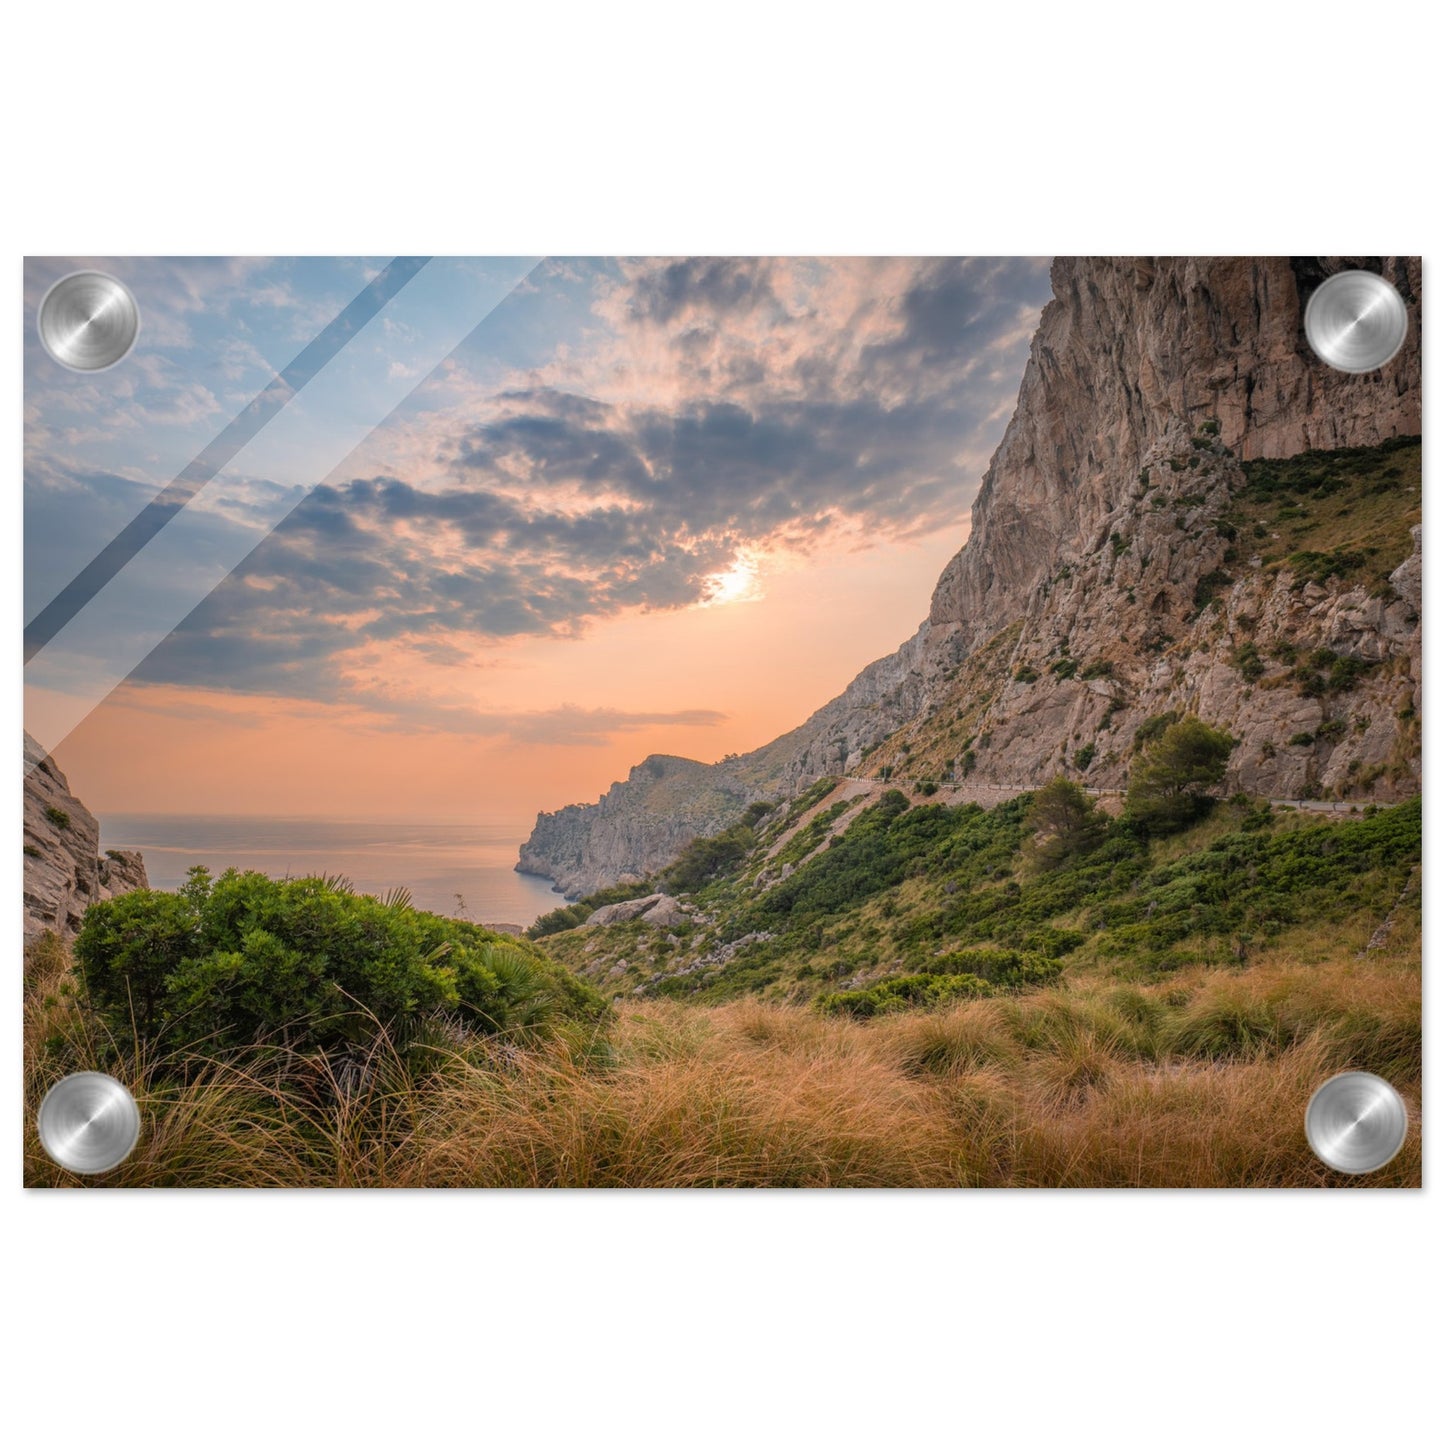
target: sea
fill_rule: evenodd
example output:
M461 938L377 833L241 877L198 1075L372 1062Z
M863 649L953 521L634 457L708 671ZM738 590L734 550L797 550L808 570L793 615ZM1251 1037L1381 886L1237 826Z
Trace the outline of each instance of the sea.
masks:
M530 833L531 820L472 824L372 823L322 820L147 814L110 814L101 821L101 847L141 850L152 888L171 890L183 883L191 866L202 865L215 875L230 867L257 870L274 877L343 876L360 892L381 894L398 887L409 890L416 908L482 923L525 927L566 900L547 880L513 871L520 845Z

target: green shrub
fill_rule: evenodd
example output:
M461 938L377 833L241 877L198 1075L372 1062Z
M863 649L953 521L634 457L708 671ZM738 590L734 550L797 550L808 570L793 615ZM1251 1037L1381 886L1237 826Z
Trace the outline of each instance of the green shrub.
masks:
M1050 670L1062 680L1073 678L1078 669L1078 664L1076 660L1065 656L1052 664Z
M527 930L527 936L534 940L581 926L593 910L589 901L579 901L574 903L563 905L540 916Z
M1303 551L1292 554L1288 559L1288 566L1294 575L1296 588L1301 588L1308 583L1322 584L1334 577L1344 578L1364 567L1368 559L1365 553L1337 546L1329 552ZM1298 509L1284 508L1279 515L1283 518L1286 511L1297 513Z
M1202 610L1215 600L1220 592L1232 585L1232 578L1228 573L1220 569L1215 569L1198 579L1193 594L1193 602L1196 610Z
M1293 664L1290 677L1300 695L1319 698L1331 693L1352 691L1360 679L1379 666L1378 662L1337 654L1332 649L1314 649L1305 659L1296 661L1298 654L1291 648L1289 659Z
M713 836L693 840L659 876L660 886L668 892L694 893L711 881L731 871L750 853L755 841L751 825L740 823Z
M1081 679L1088 680L1113 676L1113 662L1103 659L1096 659L1088 664L1080 674Z
M1014 674L1014 680L1021 683L1030 684L1038 680L1040 674L1032 666L1025 664L1019 667Z
M23 848L24 856L32 858L41 858L43 855L42 851L34 845L29 844L25 844Z
M1027 815L1027 826L1033 831L1025 852L1031 861L1042 868L1053 868L1092 849L1102 840L1108 821L1078 784L1061 777L1056 777L1032 796Z
M1077 749L1074 754L1074 766L1078 771L1083 772L1089 768L1096 754L1096 746L1092 742Z
M1058 959L1014 949L989 948L985 947L955 951L931 960L923 967L924 974L975 977L998 988L1014 990L1045 985L1054 982L1062 972L1064 966Z
M306 1052L326 1052L386 1037L403 1048L427 1019L447 1018L471 1032L530 1034L564 1018L600 1017L606 1008L599 996L528 943L414 909L400 900L385 901L353 893L345 883L317 878L277 881L258 873L229 870L213 881L204 869L192 869L188 883L177 894L143 889L90 907L75 946L88 1001L117 1039L130 1046L160 1042L210 1053L267 1040Z
M929 975L898 976L866 989L824 994L817 999L816 1008L826 1014L845 1014L863 1018L915 1008L935 1007L989 995L993 991L988 983L972 975Z
M54 827L62 831L69 830L71 826L71 819L69 813L58 807L51 805L45 808L45 816Z
M1249 640L1235 648L1231 656L1231 660L1247 683L1255 683L1266 672L1266 666L1255 643Z

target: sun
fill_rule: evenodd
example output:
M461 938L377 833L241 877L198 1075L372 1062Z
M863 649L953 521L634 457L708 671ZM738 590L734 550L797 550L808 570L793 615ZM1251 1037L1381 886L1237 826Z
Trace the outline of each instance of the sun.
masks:
M761 599L762 594L758 582L756 562L746 557L738 557L727 571L709 575L705 580L707 590L702 601L703 606L715 606Z

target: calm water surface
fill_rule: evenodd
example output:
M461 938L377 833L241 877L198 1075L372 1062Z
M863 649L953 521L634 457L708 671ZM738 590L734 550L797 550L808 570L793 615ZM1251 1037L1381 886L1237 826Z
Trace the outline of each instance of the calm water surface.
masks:
M141 850L152 887L172 890L184 882L188 868L201 864L217 874L227 868L254 869L279 878L342 874L360 891L378 894L399 886L409 889L416 907L482 923L526 924L565 901L546 880L513 872L519 845L530 832L531 820L457 825L353 823L324 820L113 814L102 820L102 847Z

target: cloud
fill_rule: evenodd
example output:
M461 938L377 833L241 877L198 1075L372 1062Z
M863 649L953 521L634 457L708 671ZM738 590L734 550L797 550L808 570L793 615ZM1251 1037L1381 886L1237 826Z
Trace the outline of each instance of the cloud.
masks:
M713 729L730 720L724 712L704 708L652 711L566 706L526 711L489 710L472 706L442 705L362 690L353 693L346 713L350 726L409 733L445 732L449 735L480 737L531 745L599 748L618 736L655 728ZM125 705L132 710L223 727L259 728L279 716L335 722L335 713L307 700L273 703L269 709L250 708L226 691L156 685L126 690Z
M885 544L962 526L975 488L1014 399L1030 335L1047 292L1047 267L1032 261L695 259L623 262L594 268L590 288L578 288L575 262L566 284L589 295L589 307L542 362L483 384L464 375L466 356L446 369L440 403L403 414L368 447L368 462L386 459L389 430L397 467L319 486L141 667L138 678L327 699L347 698L358 688L355 660L380 647L471 658L514 637L581 635L596 621L628 611L694 607L716 593L715 579L745 558L765 576L771 560ZM537 275L509 304L513 331L544 324L560 304ZM574 717L545 724L576 733Z
M781 306L771 286L771 264L765 259L685 258L653 264L635 273L626 306L633 319L662 325L701 315L711 320L762 310L776 311ZM691 326L680 333L684 340L697 334Z
M484 713L461 708L426 708L421 716L429 727L457 734L476 734L508 739L513 742L551 746L603 746L614 737L656 727L712 728L728 721L725 713L707 709L687 709L675 711L637 712L606 708L561 707L542 711L507 713ZM404 713L392 716L395 723L412 722Z

